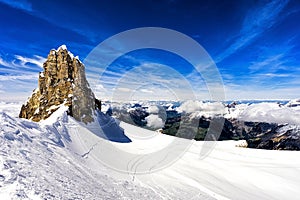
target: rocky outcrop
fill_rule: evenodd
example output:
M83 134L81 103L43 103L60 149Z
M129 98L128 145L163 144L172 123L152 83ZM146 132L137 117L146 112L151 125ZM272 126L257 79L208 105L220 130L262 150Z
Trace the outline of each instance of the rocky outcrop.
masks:
M247 140L247 148L252 148L274 150L300 150L300 127L296 125L282 124L271 123L261 122L247 122L241 121L234 119L225 119L224 124L219 140ZM199 124L198 133L195 138L197 140L203 140L205 137L208 130L211 119L205 118L203 117L199 119Z
M90 88L85 75L85 67L78 58L73 56L67 49L65 45L63 45L57 49L59 50L51 50L44 64L43 65L44 71L39 73L38 87L33 93L26 103L22 106L19 117L29 119L35 121L39 121L47 118L62 105L69 106L69 114L77 120L86 123L92 122L95 109L100 109L101 102L95 98L95 96Z
M218 140L247 140L247 148L252 148L274 150L300 150L300 127L296 125L282 124L271 123L261 122L248 122L240 121L236 119L225 119L221 134ZM199 120L199 124L198 133L195 138L195 140L204 140L208 130L211 119L209 118L201 117Z
M259 122L244 122L244 126L242 128L247 130L247 138L246 138L249 148L267 149L272 150L300 150L300 127L296 125L282 124L271 123Z

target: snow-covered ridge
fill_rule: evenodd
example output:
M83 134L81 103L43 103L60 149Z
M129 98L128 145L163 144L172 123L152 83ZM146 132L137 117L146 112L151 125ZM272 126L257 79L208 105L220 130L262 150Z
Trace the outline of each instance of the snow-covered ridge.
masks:
M81 143L76 140L71 129L82 126L67 116L64 107L61 107L49 118L38 123L22 119L12 117L3 112L0 112L0 199L94 199L122 199L126 198L133 199L140 199L144 197L148 199L159 199L158 195L152 194L150 189L122 179L115 179L108 173L102 173L107 170L104 166L98 165L98 172L92 171L86 161L87 156L86 152L81 152L82 147L77 145Z

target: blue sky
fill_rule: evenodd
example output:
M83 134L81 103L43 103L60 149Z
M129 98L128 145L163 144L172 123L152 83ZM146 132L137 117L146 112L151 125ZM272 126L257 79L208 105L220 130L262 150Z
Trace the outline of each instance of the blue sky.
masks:
M299 98L300 84L300 1L295 0L255 1L248 0L208 1L173 0L157 1L153 0L137 1L94 1L87 2L82 0L76 1L56 1L0 0L0 98L18 97L22 98L28 96L37 85L38 72L42 70L41 66L50 49L56 48L65 43L70 51L84 60L92 49L104 40L113 35L125 30L141 27L162 27L176 30L189 36L203 46L215 62L223 79L226 99L288 99ZM157 50L146 49L133 52L118 59L111 65L105 77L102 77L99 83L99 95L108 96L114 83L127 71L136 66L144 66L144 69L158 68L164 66L173 68L189 81L197 95L202 98L209 98L205 92L205 83L186 61L173 54ZM166 88L154 84L141 89L147 96L154 96L158 93L167 93ZM176 86L176 78L170 76L162 71L159 75L153 77L162 79L163 77ZM151 73L150 69L147 73Z

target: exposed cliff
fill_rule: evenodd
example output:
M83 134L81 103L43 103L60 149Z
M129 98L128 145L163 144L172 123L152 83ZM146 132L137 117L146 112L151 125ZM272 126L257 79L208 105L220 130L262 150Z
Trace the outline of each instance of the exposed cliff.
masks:
M85 75L85 67L78 58L73 56L73 54L68 51L65 45L63 45L56 50L51 50L44 64L43 65L44 71L39 73L38 87L33 93L26 103L22 106L19 117L33 120L34 121L39 121L47 118L62 105L69 106L69 114L79 121L86 123L92 122L95 109L100 109L101 104L99 100L96 99L94 94L90 88Z

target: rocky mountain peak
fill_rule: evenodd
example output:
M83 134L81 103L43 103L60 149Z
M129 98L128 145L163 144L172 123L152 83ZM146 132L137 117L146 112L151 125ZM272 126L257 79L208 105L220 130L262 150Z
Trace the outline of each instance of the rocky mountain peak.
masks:
M47 59L43 65L43 72L40 72L38 82L38 88L34 90L32 95L22 107L20 112L19 117L33 120L34 121L39 121L47 118L62 105L69 106L69 114L79 121L86 123L92 122L95 109L100 109L101 104L99 100L96 99L94 94L90 88L85 75L85 68L81 61L70 52L68 51L66 46L62 45L56 50L52 49L48 55Z

